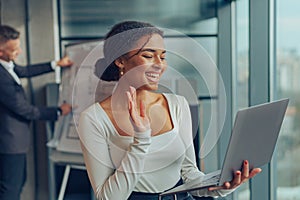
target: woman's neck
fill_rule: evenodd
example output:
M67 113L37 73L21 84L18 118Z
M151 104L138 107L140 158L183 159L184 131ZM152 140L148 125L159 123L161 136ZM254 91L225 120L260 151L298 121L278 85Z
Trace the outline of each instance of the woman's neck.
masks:
M145 105L147 105L151 104L156 101L157 101L158 95L157 93L148 90L137 88L136 91L136 95L137 105L139 105L139 101L143 101ZM112 95L112 98L114 102L119 104L124 104L124 102L127 102L127 96L126 92L130 91L129 85L122 84L118 84L118 85Z

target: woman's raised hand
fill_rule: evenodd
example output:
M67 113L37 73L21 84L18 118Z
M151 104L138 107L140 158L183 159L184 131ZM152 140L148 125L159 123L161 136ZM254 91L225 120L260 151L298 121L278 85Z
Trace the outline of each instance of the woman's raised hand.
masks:
M136 95L136 89L133 87L131 85L129 91L126 92L127 96L129 113L131 118L131 120L133 127L136 132L143 132L150 129L150 123L149 119L146 114L146 109L143 101L140 101L139 104L139 111L138 109Z

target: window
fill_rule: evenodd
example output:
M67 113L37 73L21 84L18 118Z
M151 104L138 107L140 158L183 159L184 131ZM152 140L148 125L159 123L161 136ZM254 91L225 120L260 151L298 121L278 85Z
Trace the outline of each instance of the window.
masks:
M236 55L234 68L233 73L233 87L235 88L233 93L234 95L233 99L234 105L233 110L234 117L238 109L248 107L249 103L249 44L249 0L240 0L236 2ZM242 200L249 200L250 198L249 181L240 187L236 192L235 199Z
M290 101L284 122L282 126L282 130L279 138L276 158L277 160L277 200L295 199L299 199L300 193L300 169L298 166L300 159L299 155L300 149L300 95L299 91L300 87L300 81L299 77L300 71L300 47L299 49L300 40L299 36L300 32L300 28L298 25L300 22L300 14L299 12L300 2L293 0L277 0L277 63L275 71L274 69L275 77L274 83L275 85L275 96L278 98L289 97Z
M150 22L156 25L164 28L175 29L186 34L216 34L217 30L216 15L216 0L204 0L200 1L196 0L191 0L187 3L180 0L150 0L152 1L144 0L101 0L103 1L95 0L60 0L59 3L60 10L61 36L63 38L86 37L99 37L104 35L112 25L120 21L127 20L138 20Z

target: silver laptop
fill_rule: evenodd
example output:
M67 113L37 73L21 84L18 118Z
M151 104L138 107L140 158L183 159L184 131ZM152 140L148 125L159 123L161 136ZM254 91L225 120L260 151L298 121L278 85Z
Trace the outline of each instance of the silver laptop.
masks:
M266 103L240 110L237 112L229 143L227 149L223 164L222 169L208 174L202 177L181 185L165 192L161 194L161 196L199 189L212 186L218 186L223 185L224 182L232 180L234 171L241 170L242 164L244 160L248 160L250 165L250 169L263 166L271 161L273 153L288 104L289 99L283 99Z

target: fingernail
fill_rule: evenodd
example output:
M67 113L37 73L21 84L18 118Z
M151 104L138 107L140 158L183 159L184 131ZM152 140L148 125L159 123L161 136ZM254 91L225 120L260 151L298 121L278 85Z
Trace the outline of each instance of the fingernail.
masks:
M247 165L248 163L248 161L246 159L244 162L244 165Z
M263 171L261 170L263 169L259 168L259 172Z

